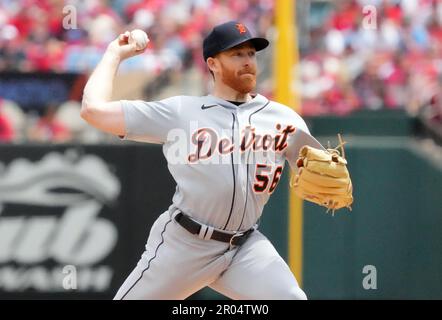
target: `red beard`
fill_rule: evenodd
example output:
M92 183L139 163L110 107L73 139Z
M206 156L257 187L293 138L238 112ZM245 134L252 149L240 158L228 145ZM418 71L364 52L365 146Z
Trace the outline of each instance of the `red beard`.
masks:
M246 94L251 92L255 88L256 84L256 69L253 67L249 67L242 70L238 72L231 70L221 63L223 68L222 73L222 81L228 86L242 94Z

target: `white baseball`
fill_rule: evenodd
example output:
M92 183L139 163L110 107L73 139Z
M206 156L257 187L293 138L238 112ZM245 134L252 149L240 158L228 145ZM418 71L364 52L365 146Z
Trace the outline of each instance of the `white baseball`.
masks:
M149 41L149 39L146 33L142 30L138 29L135 29L130 32L130 35L128 40L129 44L132 44L134 41L136 44L136 50L139 51L144 49L147 45Z

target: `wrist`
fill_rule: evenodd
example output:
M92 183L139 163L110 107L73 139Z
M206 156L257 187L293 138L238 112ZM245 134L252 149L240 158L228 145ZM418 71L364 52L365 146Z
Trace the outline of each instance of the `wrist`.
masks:
M106 51L103 57L103 60L107 62L111 63L118 66L122 59L121 58L117 53L113 52L110 50L106 50Z

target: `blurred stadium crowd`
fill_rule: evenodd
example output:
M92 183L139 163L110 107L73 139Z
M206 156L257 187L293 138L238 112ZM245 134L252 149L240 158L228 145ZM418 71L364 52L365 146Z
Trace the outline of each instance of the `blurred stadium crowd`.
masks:
M145 30L151 39L150 48L144 55L131 60L122 66L122 72L141 68L149 72L160 72L166 69L179 67L188 62L195 50L198 55L197 60L200 60L202 37L216 24L239 17L259 33L265 32L271 26L272 16L273 0L253 0L249 1L219 0L93 0L86 1L82 0L59 1L55 0L24 0L20 1L2 0L0 6L1 41L0 46L0 70L39 71L62 71L85 72L94 68L109 42L116 38L119 33L137 28ZM65 28L73 25L73 21L67 15L75 10L77 28Z
M412 114L416 114L422 106L436 99L442 80L442 2L437 0L412 0L402 1L363 0L359 1L335 1L335 5L323 21L311 28L308 46L304 51L301 67L301 75L304 110L309 114L333 113L344 114L359 108L379 109L384 108L405 108ZM362 15L364 5L373 5L376 9L376 18L370 19L371 12Z
M424 112L431 121L442 123L441 85L442 81L442 0L339 0L335 1L311 1L305 31L300 38L301 58L298 77L302 101L302 114L309 115L335 114L344 115L359 109L404 108L413 115ZM274 40L275 35L273 14L274 0L74 0L67 1L50 0L0 0L0 72L63 72L88 73L95 67L109 42L123 31L138 28L145 30L152 40L146 53L126 61L121 65L120 73L142 70L157 77L170 70L181 72L194 68L203 74L208 74L200 54L202 39L214 25L232 19L239 19L251 28L254 33ZM12 102L0 101L0 141L41 141L64 142L79 137L75 131L85 131L85 126L69 127L78 107L70 101L60 117L60 106L50 106L41 118L28 121L7 118L18 117L19 112ZM376 17L369 17L363 8L368 5L376 7ZM271 97L271 89L267 86L262 92ZM75 14L75 20L66 18L73 9ZM263 62L271 68L271 57ZM15 127L25 126L26 130L20 132ZM62 23L68 24L78 28L68 28ZM63 117L69 119L63 125Z

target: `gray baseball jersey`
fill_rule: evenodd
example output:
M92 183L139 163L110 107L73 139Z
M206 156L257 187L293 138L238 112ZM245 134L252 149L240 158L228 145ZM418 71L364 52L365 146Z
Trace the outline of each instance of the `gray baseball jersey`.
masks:
M297 129L309 134L307 126L301 117L290 108L257 95L253 100L238 107L231 103L210 95L201 97L181 96L172 97L158 102L122 101L126 124L126 139L154 143L163 143L163 152L168 162L169 169L177 184L173 202L175 206L198 221L220 229L236 231L249 229L255 224L271 194L275 189L287 158L292 165L296 160L299 148L302 144L309 144L304 135L297 134Z
M145 251L138 264L117 293L114 299L183 299L205 286L209 286L231 298L238 299L304 299L305 295L285 262L266 238L256 229L241 247L233 247L227 243L214 240L204 234L196 235L189 232L174 220L179 211L202 225L228 232L245 231L255 227L267 201L276 188L287 159L292 168L296 170L296 161L300 147L307 144L319 148L323 147L311 136L303 119L290 108L272 101L258 94L250 101L239 106L211 95L200 97L178 96L155 102L121 100L126 126L126 139L144 142L163 144L163 152L167 160L169 169L177 184L172 206L158 218L150 232Z

